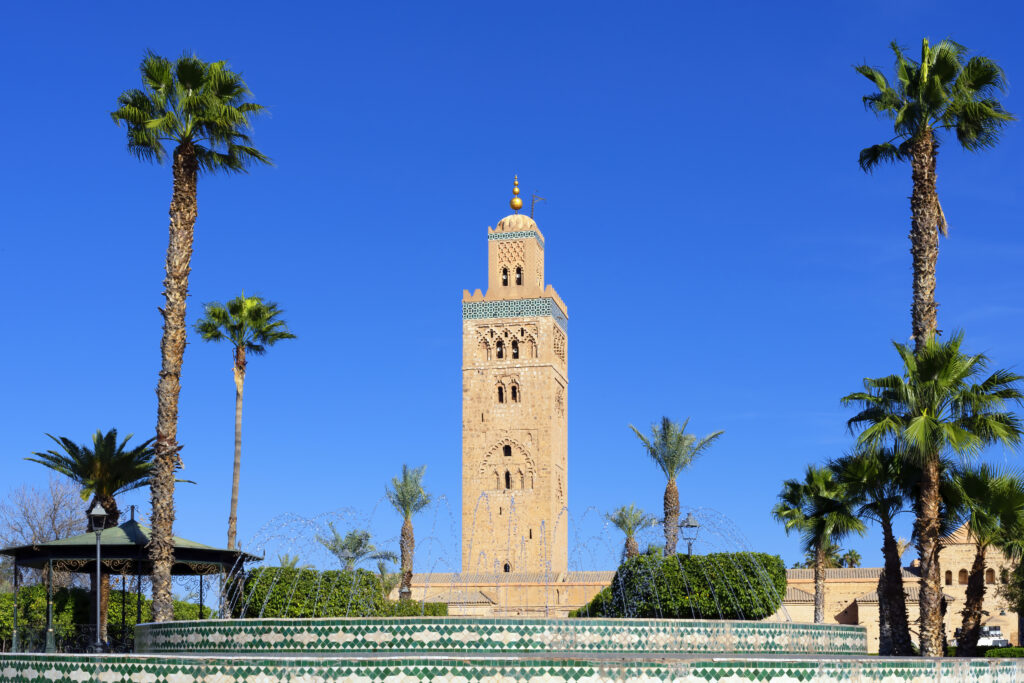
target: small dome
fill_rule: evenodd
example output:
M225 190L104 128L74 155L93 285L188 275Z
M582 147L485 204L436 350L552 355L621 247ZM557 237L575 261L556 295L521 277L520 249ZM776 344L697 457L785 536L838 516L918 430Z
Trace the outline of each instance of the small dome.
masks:
M497 225L496 230L500 232L539 231L536 223L530 217L523 214L513 214L507 216L499 221Z

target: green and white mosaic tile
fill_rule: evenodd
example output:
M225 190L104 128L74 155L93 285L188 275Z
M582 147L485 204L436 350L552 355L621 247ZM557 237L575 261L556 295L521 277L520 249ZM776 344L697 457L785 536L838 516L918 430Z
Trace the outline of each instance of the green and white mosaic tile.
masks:
M440 652L495 653L515 652L686 653L816 654L846 655L867 653L866 629L859 626L733 621L585 619L498 619L449 617L445 618L216 620L146 624L137 628L136 652L152 653L255 653Z

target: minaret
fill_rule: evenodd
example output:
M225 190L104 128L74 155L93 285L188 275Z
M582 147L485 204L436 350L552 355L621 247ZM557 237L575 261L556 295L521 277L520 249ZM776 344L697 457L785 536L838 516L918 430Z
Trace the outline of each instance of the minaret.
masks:
M466 573L497 572L558 574L567 570L567 449L567 312L564 304L550 285L544 285L544 238L533 219L517 212L522 207L517 176L510 205L514 213L500 220L494 229L488 228L488 290L463 293L463 464L462 571Z

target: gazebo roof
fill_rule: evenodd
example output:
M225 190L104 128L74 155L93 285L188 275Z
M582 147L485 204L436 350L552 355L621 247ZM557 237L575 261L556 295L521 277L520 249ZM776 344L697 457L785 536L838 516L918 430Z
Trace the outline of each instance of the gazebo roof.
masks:
M18 566L42 569L52 559L57 569L78 572L95 572L96 533L88 532L80 535L37 544L1 549L0 553L14 558ZM134 520L130 520L120 525L104 529L100 535L101 559L104 569L114 574L149 574L152 566L146 547L152 537L152 530ZM261 559L240 551L212 547L175 536L173 537L175 562L171 574L180 575L211 574L234 570L241 563Z

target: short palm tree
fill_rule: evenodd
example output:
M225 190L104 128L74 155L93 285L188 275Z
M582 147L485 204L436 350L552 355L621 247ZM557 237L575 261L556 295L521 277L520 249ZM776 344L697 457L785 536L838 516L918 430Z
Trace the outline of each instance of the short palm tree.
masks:
M843 404L861 407L861 411L847 422L851 430L862 429L857 441L862 445L895 447L903 458L920 471L915 498L916 519L914 529L920 564L920 643L922 656L942 656L942 603L938 556L942 526L942 461L948 457L971 458L986 446L997 443L1012 447L1019 445L1024 434L1019 418L1007 409L1008 402L1020 403L1024 397L1019 387L1022 377L1005 370L997 370L986 376L987 358L983 355L966 355L961 351L962 334L956 333L946 343L931 338L915 353L907 346L894 344L903 364L902 374L864 380L864 390L844 397Z
M403 518L400 539L401 563L400 561L401 581L399 595L402 600L411 598L411 588L415 543L412 517L429 505L432 496L422 487L422 480L426 467L411 468L403 464L401 477L393 478L391 488L386 489L386 496L394 508Z
M1018 474L1000 471L986 463L975 467L959 469L952 474L950 508L960 513L960 518L967 521L976 550L967 585L960 632L957 642L957 656L978 657L977 646L983 614L983 605L985 593L986 551L991 547L1002 548L1011 558L1019 560L1024 536L1024 484Z
M244 385L247 367L247 355L264 355L270 347L282 340L295 338L279 315L283 313L277 304L257 296L247 297L244 293L223 305L217 302L204 304L204 315L194 326L204 341L228 341L232 345L233 373L236 392L234 457L227 544L228 549L235 549L237 527L237 516L241 455L241 434Z
M814 569L815 596L814 623L823 623L824 617L825 553L829 543L837 544L843 538L852 533L864 534L865 526L855 514L854 503L850 498L845 486L838 481L830 469L808 466L803 480L790 479L785 482L772 511L773 516L785 526L786 533L795 532L800 534L804 550L813 553L815 558Z
M851 549L846 551L840 558L840 566L844 568L856 568L860 567L862 559L860 554L856 551Z
M843 566L840 554L842 550L839 546L830 539L826 539L820 551L821 564L826 569L835 568L839 568ZM819 555L819 551L813 548L804 552L804 561L794 566L800 568L813 569L816 565Z
M605 515L607 520L625 534L625 544L623 552L624 558L628 560L639 555L639 549L636 539L636 534L645 529L657 525L657 519L631 504L627 506L623 506L617 509L614 513Z
M283 569L296 569L300 570L307 569L311 569L312 565L305 563L300 563L301 561L298 555L282 554L278 555L279 567Z
M248 100L250 92L241 75L230 70L226 62L205 62L194 56L185 55L172 61L148 51L140 65L142 88L125 90L117 99L117 109L110 114L115 123L126 125L128 151L141 160L155 162L172 161L173 191L170 206L169 240L165 270L161 365L157 390L158 406L154 470L151 483L152 533L150 556L153 562L153 619L160 622L172 619L171 569L173 564L174 473L179 462L181 446L177 442L177 420L182 362L186 341L185 314L195 221L197 217L197 179L199 172L243 173L252 165L270 161L252 145L247 132L253 119L264 108Z
M393 562L398 560L393 552L385 550L378 550L372 542L371 532L364 529L355 529L348 532L343 536L338 532L333 523L329 521L328 525L332 536L317 536L317 541L339 560L344 570L349 571L354 570L360 562L367 560L389 561Z
M700 438L692 434L686 433L689 417L680 425L674 422L667 417L663 417L661 423L652 425L649 439L632 425L630 427L643 444L646 452L667 478L667 482L663 498L664 512L663 526L666 542L664 550L666 556L675 554L678 537L679 497L676 480L679 474L712 445L725 432L717 431Z
M46 435L58 445L59 449L33 453L27 460L41 464L67 477L79 487L82 499L91 501L86 509L87 531L94 531L93 521L87 512L97 503L107 512L102 528L118 526L120 511L117 505L116 496L148 485L152 471L154 454L152 438L129 449L127 445L133 435L129 435L119 442L116 429L111 429L105 434L98 430L93 436L92 447L77 444L65 437ZM103 574L99 593L101 597L100 612L101 636L105 638L109 595L109 575Z
M910 635L902 573L901 553L893 528L896 517L905 510L917 472L903 462L891 449L878 447L861 447L854 452L836 459L829 465L840 482L844 484L855 503L858 516L877 522L882 529L884 566L878 580L880 623L880 654L906 656L914 654Z
M889 141L860 150L860 167L869 172L882 162L910 161L913 186L911 200L912 221L910 235L913 271L912 333L917 350L936 332L935 273L938 251L938 233L947 234L947 223L936 191L936 156L943 135L953 131L961 147L972 152L996 146L1002 128L1014 118L996 98L1005 91L1004 73L997 63L986 57L976 56L966 59L966 48L952 41L944 40L933 46L924 38L920 61L912 60L895 42L890 45L896 59L895 83L891 84L880 70L864 65L856 67L857 72L868 78L878 90L862 99L867 109L893 122L894 136Z

